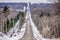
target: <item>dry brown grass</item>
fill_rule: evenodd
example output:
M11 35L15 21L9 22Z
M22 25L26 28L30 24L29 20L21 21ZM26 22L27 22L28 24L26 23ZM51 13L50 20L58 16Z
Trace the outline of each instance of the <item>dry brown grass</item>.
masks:
M60 16L58 15L53 15L47 16L45 15L41 17L38 16L38 14L34 14L33 16L32 14L32 18L38 29L40 33L40 35L41 33L43 37L48 38L59 38L60 36Z

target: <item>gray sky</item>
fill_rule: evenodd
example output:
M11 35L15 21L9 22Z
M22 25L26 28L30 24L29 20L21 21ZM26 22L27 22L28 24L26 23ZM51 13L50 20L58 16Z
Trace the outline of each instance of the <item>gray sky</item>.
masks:
M37 3L52 3L47 1L48 0L0 0L0 2L26 2Z

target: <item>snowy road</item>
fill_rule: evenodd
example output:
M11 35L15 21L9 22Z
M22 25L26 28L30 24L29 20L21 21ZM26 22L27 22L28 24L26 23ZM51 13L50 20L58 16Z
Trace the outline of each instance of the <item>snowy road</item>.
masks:
M27 35L28 37L25 37L25 39L32 37L31 39L28 39L28 40L56 40L56 39L47 39L42 37L42 35L39 33L39 31L38 31L37 27L35 25L31 17L31 12L30 12L29 3L27 8L27 15L26 16L27 16L27 21L29 26L27 28L31 30L27 30L26 34L25 35L26 36L27 32L29 33L30 37ZM32 34L31 32L33 32ZM30 35L33 35L33 36ZM31 28L32 27L32 28ZM33 37L34 36L34 37Z
M30 10L31 9L27 8L27 13L26 11L27 15L26 13L27 19L27 26L25 34L22 38L21 40L40 40L42 38L42 34L41 36L37 29L32 20ZM29 5L28 4L28 6L29 6Z
M9 31L6 36L5 34L4 34L0 32L0 40L56 40L54 39L49 39L43 38L41 34L39 32L32 19L31 16L29 5L28 3L26 15L25 20L26 18L25 22L26 21L23 25L20 31L19 26L19 19L13 28L9 30ZM58 40L58 39L57 38L57 40Z
M26 16L27 20L26 18L27 22L26 29L24 36L19 40L36 40L33 35L32 26L31 28L30 19L29 17L31 17L27 14L29 14L27 11Z

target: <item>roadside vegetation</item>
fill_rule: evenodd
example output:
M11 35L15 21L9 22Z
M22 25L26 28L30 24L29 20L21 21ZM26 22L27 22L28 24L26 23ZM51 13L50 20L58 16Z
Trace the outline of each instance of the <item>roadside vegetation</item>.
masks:
M20 28L20 30L22 26L25 21L25 16L24 12L19 12L20 14L20 19L19 17L20 23L19 22L20 26L19 24Z
M36 9L33 13L32 11L32 18L40 33L40 35L41 33L43 37L46 38L60 38L60 2L56 3L54 5L57 10L56 9L54 13L53 13L46 11L38 11L38 13Z
M41 33L43 37L46 38L56 38L60 37L60 30L59 32L60 28L60 16L57 15L59 14L55 14L51 15L50 13L45 14L43 13L39 14L32 14L32 17L33 21L37 27L40 33L40 35Z
M4 33L7 33L15 24L19 19L23 21L21 22L23 22L25 16L24 12L19 12L15 18L13 20L12 17L9 21L8 16L10 12L9 10L10 10L8 6L6 4L3 9L3 13L5 14L6 19L6 23L4 23Z

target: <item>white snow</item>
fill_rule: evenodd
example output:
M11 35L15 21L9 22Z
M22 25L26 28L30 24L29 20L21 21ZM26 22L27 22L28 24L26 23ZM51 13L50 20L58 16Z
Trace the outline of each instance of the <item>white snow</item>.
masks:
M25 32L26 26L26 22L24 23L20 31L19 26L19 19L16 24L14 25L16 26L12 26L14 27L10 29L8 33L7 31L7 35L4 34L0 32L0 40L18 40L22 38Z
M49 39L43 38L41 34L39 32L33 21L32 22L31 14L29 6L29 5L28 3L28 7L27 10L28 8L27 15L29 18L30 24L31 24L34 37L38 40L56 40L54 39Z
M27 15L29 18L30 23L32 27L33 34L36 39L39 40L41 39L41 35L40 34L36 28L36 27L33 22L31 16L30 9L28 7L27 10L28 8Z
M37 40L55 40L55 39L47 39L42 37L42 36L39 32L33 21L32 22L31 13L30 13L29 3L27 9L26 17L25 18L26 18L26 20L25 20L26 22L23 25L22 27L21 30L19 29L19 19L15 25L15 26L13 26L13 28L9 30L9 32L7 33L7 35L6 35L0 32L0 40L18 40L22 38L24 34L26 29L27 22L30 22L31 25L32 27L33 34L34 36ZM29 19L27 20L27 19ZM28 20L30 20L28 21Z

